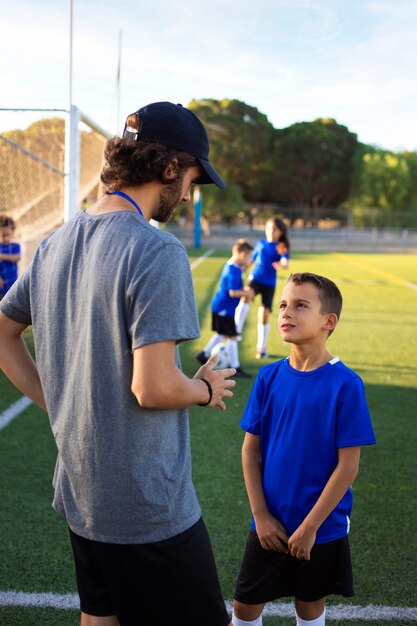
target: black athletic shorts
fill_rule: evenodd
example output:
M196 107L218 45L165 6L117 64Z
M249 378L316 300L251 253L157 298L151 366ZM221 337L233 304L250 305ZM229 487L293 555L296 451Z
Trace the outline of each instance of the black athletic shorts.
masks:
M270 312L272 312L272 305L275 291L275 287L265 285L253 279L249 281L249 285L254 291L256 295L261 294L262 304L265 308L269 309Z
M76 574L81 610L87 614L97 616L117 615L121 626L228 626L230 619L227 613L220 586L209 537L201 517L191 528L176 536L166 540L149 544L110 544L85 539L69 530L74 555Z
M284 597L294 597L302 601L311 602L333 594L349 597L354 596L352 574L352 569L348 537L322 544L317 544L312 548L310 561L295 558L289 554L263 549L255 531L251 530L248 537L244 556L236 587L235 599L246 604L260 604Z
M212 330L217 333L223 335L227 337L233 337L237 336L237 332L234 318L226 316L221 316L216 313L212 312Z

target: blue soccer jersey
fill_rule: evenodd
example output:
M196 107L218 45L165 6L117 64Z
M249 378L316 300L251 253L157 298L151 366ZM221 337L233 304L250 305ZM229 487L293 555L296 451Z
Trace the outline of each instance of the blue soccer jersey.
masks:
M219 287L213 299L211 306L211 310L221 316L234 317L235 310L239 302L239 298L232 298L229 294L229 290L239 290L243 288L242 269L230 262L227 262L223 268L221 273Z
M375 438L366 401L363 382L358 375L336 358L316 370L304 372L292 368L287 359L262 367L253 386L241 423L243 430L260 437L263 472L263 487L269 511L283 524L289 536L298 528L317 501L337 464L337 448L375 444ZM350 487L339 503L317 531L316 543L325 543L346 536L349 530L352 501L352 491Z
M256 245L253 253L254 267L251 273L251 278L264 285L275 287L276 285L276 270L272 263L279 262L282 257L277 251L277 242L269 242L265 239L261 239ZM288 258L290 256L285 253L284 257Z
M17 279L18 275L18 268L17 264L10 261L0 261L0 276L3 280L3 287L0 287L0 294L5 294L10 288ZM21 249L20 244L15 242L13 242L6 244L0 243L0 253L3 254L12 254L10 255L20 254Z

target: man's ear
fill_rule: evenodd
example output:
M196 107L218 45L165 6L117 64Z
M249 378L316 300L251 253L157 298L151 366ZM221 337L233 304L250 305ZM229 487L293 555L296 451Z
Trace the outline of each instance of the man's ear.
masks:
M172 182L178 178L179 170L179 166L178 159L174 158L165 168L163 172L163 176L164 182L168 183Z
M322 328L329 331L334 330L338 322L338 316L334 313L330 313L328 314L327 315L327 320Z

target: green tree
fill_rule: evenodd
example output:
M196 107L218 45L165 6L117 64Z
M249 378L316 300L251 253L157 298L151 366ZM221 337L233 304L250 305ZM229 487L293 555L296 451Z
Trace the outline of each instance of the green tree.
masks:
M406 152L402 155L405 159L408 167L409 173L409 178L405 200L404 201L406 211L412 211L415 215L417 212L417 152Z
M310 122L297 123L277 132L274 156L275 160L274 175L271 180L270 194L282 205L308 208L313 215L316 208L336 207L348 197L353 169L355 151L358 144L356 135L332 119L320 119Z
M243 198L248 202L255 202L267 200L266 194L273 168L271 157L275 139L276 131L265 115L261 113L255 108L237 100L193 100L188 107L199 116L208 130L211 143L211 157L229 185L238 185L242 191Z
M246 211L246 204L243 198L241 188L237 185L229 185L225 190L221 190L213 185L201 185L202 197L202 211L204 216L209 219L220 216L225 223L230 223L240 213Z
M361 225L370 224L376 226L405 226L416 222L417 194L417 153L397 153L373 148L362 153L360 165L356 170L356 174L349 203L353 208L354 223Z

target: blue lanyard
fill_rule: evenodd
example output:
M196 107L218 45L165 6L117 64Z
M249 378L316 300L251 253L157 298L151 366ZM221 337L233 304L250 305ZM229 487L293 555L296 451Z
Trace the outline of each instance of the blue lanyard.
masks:
M127 194L121 191L115 190L117 191L108 192L108 195L117 195L124 198L132 204L136 209L141 216L143 216L143 213L138 204Z

